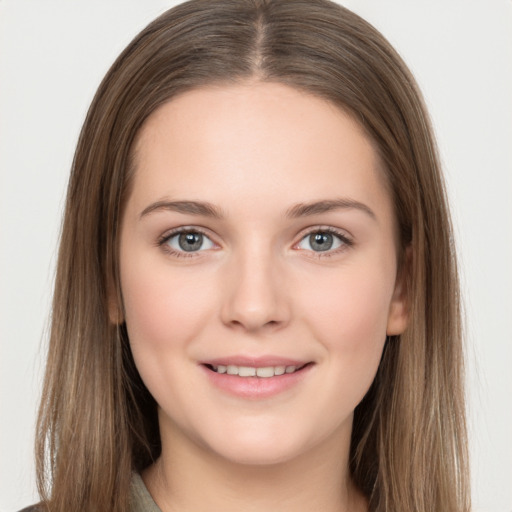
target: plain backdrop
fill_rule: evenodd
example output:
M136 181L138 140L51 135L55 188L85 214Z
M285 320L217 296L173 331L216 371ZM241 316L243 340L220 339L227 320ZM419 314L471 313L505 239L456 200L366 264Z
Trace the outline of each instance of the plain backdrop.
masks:
M44 361L44 331L48 317L59 228L67 178L80 127L97 85L116 56L140 29L175 2L160 0L0 0L0 407L0 512L14 511L36 501L32 449L34 425ZM348 0L340 2L359 13L384 33L414 71L434 120L451 199L460 257L467 323L468 392L474 503L476 512L512 512L512 51L512 0Z

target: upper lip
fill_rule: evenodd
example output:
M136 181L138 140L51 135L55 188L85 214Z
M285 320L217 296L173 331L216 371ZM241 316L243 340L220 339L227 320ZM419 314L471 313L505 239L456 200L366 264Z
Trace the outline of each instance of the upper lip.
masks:
M201 364L206 365L217 366L222 365L226 366L230 365L248 367L261 368L265 367L288 366L294 366L298 367L303 366L312 361L288 358L277 356L258 356L256 357L237 355L222 357L201 361Z

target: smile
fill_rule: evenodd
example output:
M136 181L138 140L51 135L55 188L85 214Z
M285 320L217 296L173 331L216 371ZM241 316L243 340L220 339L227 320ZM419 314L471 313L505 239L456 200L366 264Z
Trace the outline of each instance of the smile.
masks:
M306 365L299 366L289 365L285 366L283 365L277 366L255 367L247 366L225 365L206 365L209 369L217 373L243 377L252 377L269 378L286 374L291 374L303 368Z
M234 358L234 361L220 360L205 362L200 365L213 388L218 389L223 393L246 400L257 400L268 399L300 386L310 373L314 366L316 366L314 362L303 362L288 360L279 360L275 358L265 358L259 361L255 360L251 361L246 358Z

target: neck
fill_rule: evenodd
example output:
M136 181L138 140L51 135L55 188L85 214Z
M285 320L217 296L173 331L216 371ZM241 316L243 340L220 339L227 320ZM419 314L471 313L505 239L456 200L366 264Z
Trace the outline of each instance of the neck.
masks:
M363 512L367 510L366 500L353 484L348 471L348 461L350 434L341 439L328 439L321 445L291 460L267 465L240 464L226 459L211 451L190 441L176 431L168 436L162 435L162 455L157 462L146 470L142 476L151 494L163 512L186 512L206 509L228 512L241 510L255 512L274 510L300 512L322 511L327 512Z

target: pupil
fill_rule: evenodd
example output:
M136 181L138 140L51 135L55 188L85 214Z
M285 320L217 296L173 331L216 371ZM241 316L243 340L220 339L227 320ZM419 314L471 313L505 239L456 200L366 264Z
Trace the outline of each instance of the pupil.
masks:
M182 233L179 237L179 245L181 249L188 252L195 251L201 248L203 240L203 235L200 233Z
M327 251L332 247L333 243L333 236L328 233L318 233L310 235L310 244L313 250L318 251Z

